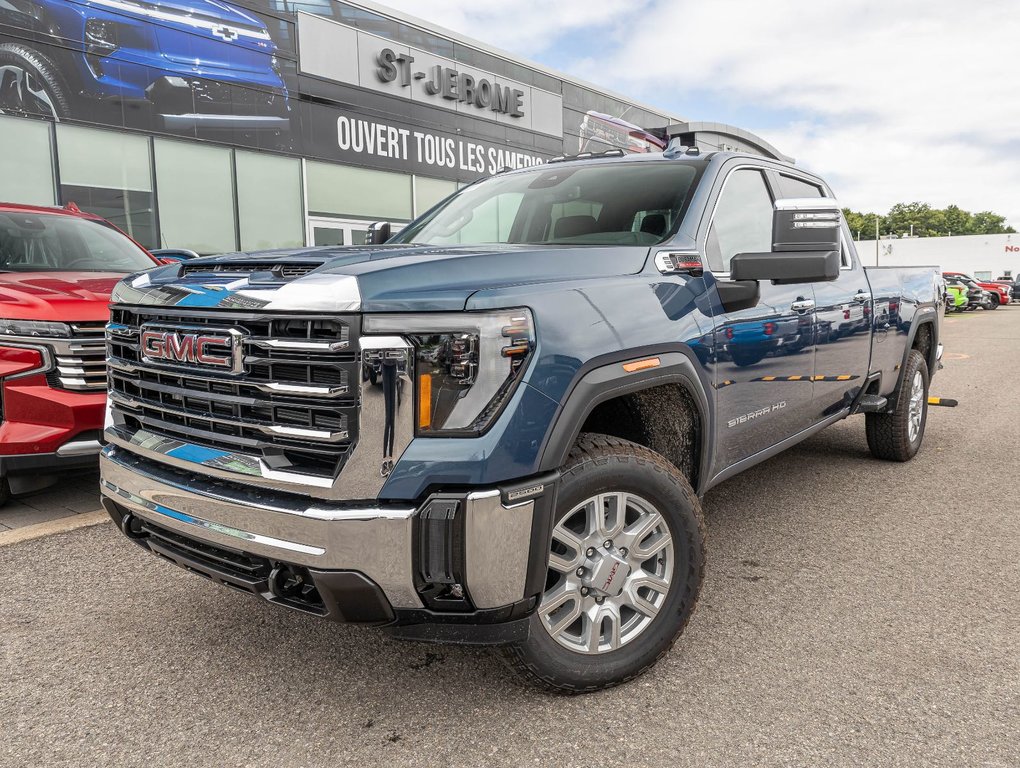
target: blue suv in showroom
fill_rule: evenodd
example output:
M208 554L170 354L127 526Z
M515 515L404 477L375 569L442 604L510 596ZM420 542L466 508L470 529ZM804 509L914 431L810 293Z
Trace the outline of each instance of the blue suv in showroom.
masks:
M286 141L290 128L290 107L275 44L265 23L253 13L215 0L0 0L0 113L43 115L58 120L69 117L197 135L226 131L275 135Z

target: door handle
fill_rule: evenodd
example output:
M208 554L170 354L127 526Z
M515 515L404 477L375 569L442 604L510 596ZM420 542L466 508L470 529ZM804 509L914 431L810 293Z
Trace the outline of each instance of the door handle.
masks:
M856 293L853 297L854 302L863 303L871 299L871 294L861 290Z
M797 300L792 303L791 307L794 312L802 312L811 310L815 308L815 302L812 300Z

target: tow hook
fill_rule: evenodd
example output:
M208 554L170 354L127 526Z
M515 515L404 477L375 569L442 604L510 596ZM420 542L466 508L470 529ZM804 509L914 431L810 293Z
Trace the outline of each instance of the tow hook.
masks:
M120 522L120 527L123 534L130 539L139 540L145 538L147 534L142 529L140 521L133 514L124 514Z

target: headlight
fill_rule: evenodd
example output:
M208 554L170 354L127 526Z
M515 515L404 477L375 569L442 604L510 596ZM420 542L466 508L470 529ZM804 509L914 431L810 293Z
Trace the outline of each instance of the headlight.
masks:
M535 344L534 328L531 313L524 308L488 313L448 313L401 315L365 315L363 331L367 334L400 334L413 344L414 378L416 385L416 423L418 436L467 436L480 434L490 426L511 396L525 369Z
M22 320L0 319L0 337L5 336L52 338L62 338L71 337L70 328L67 324L56 322Z

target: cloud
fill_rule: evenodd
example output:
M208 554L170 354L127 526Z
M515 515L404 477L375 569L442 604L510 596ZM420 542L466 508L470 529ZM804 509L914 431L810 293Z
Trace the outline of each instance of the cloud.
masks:
M1016 42L1020 37L1020 19L1015 0L985 0L962 5L955 0L845 0L772 0L766 4L749 0L649 0L641 4L479 0L470 7L447 0L390 1L416 14L517 53L550 62L578 76L691 119L732 122L760 134L803 165L827 177L844 204L857 209L885 211L896 202L922 200L938 206L954 203L973 210L993 209L1020 226L1020 197L1015 180L1020 178L1020 90L1016 83Z
M575 30L592 30L617 22L625 7L639 9L647 4L642 0L638 0L626 6L618 2L592 2L588 0L472 0L471 4L459 0L385 0L385 4L390 7L474 38L517 55L537 58L550 50L561 36Z

